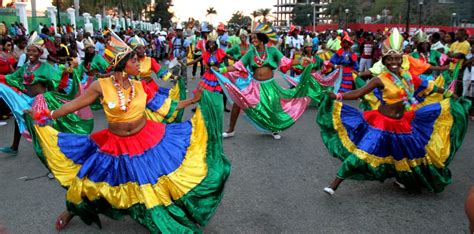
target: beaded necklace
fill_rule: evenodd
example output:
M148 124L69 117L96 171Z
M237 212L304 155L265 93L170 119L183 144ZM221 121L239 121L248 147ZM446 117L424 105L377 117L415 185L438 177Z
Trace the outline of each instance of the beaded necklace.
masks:
M35 64L34 65L28 62L27 67L23 75L24 84L29 85L33 83L34 79L34 71L36 71L39 67L42 64L39 62Z
M404 104L407 111L413 110L414 108L418 103L418 102L414 96L415 91L414 86L411 75L408 72L404 71L401 74L401 79L395 74L389 71L391 75L390 79L398 88L403 90L400 94L402 100Z
M254 57L254 61L257 65L258 67L262 67L263 63L266 61L268 52L267 49L268 48L264 46L265 49L262 56L260 56L259 52L258 52L256 47L254 47L254 51L255 55Z
M129 108L129 104L131 103L135 96L135 88L131 78L129 77L128 76L128 80L131 86L131 94L128 95L128 99L126 100L125 101L125 96L122 90L122 89L121 85L117 82L115 76L113 75L111 76L113 83L114 87L116 88L119 101L120 108L123 112L127 112Z

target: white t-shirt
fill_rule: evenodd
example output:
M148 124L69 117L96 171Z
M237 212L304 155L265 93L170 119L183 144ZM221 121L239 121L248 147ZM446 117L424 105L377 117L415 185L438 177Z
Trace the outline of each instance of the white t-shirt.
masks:
M84 45L83 40L81 41L76 41L77 47L78 57L82 60L83 60L85 56Z

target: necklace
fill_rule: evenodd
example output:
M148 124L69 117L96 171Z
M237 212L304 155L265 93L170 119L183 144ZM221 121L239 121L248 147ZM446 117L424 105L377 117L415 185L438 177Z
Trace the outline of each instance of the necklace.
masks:
M119 101L120 109L121 110L124 112L128 111L129 107L130 102L131 103L135 96L135 88L133 83L131 79L129 77L128 80L131 86L131 94L128 95L128 99L126 100L125 101L125 96L122 90L122 89L121 85L117 82L115 77L113 74L111 77L113 81L114 87L116 88Z
M267 57L268 51L267 53L267 49L268 48L264 47L265 49L262 56L260 56L259 52L258 52L256 47L254 47L255 56L254 57L254 61L257 65L258 67L262 67L262 66L265 61Z
M407 111L413 110L414 108L418 103L417 99L414 96L414 85L412 81L412 79L409 73L407 72L402 72L401 75L402 80L395 74L391 72L390 71L391 77L391 79L399 89L401 89L400 95L403 102Z
M248 47L250 46L246 45L243 45L243 43L241 44L240 45L241 54L243 55L248 51Z
M38 62L39 63L34 64L28 63L24 73L23 76L24 84L29 85L33 83L34 79L34 71L36 71L39 67L42 64Z

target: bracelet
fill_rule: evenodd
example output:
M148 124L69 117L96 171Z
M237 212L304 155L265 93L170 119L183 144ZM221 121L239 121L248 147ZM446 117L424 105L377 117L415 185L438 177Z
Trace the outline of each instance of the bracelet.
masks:
M343 95L341 93L337 93L336 96L336 100L338 101L342 101L343 99Z
M443 95L445 98L448 98L452 96L453 95L453 91L452 93L451 91L447 89L447 91L446 89Z
M219 72L222 73L226 73L227 71L227 67L221 67L220 69L219 67Z
M49 116L51 120L55 120L53 117L53 112L54 114L55 110L53 110L50 112L50 116Z

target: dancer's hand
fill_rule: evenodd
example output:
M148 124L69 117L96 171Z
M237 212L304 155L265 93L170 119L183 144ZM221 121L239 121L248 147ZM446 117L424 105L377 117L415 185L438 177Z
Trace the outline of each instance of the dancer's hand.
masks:
M23 112L29 114L37 125L42 126L50 125L53 123L52 112L46 109L36 112L34 110L30 109L26 110Z
M201 100L202 93L202 89L200 88L198 89L197 89L193 91L194 95L195 96L191 99L193 104L199 102L200 98Z

